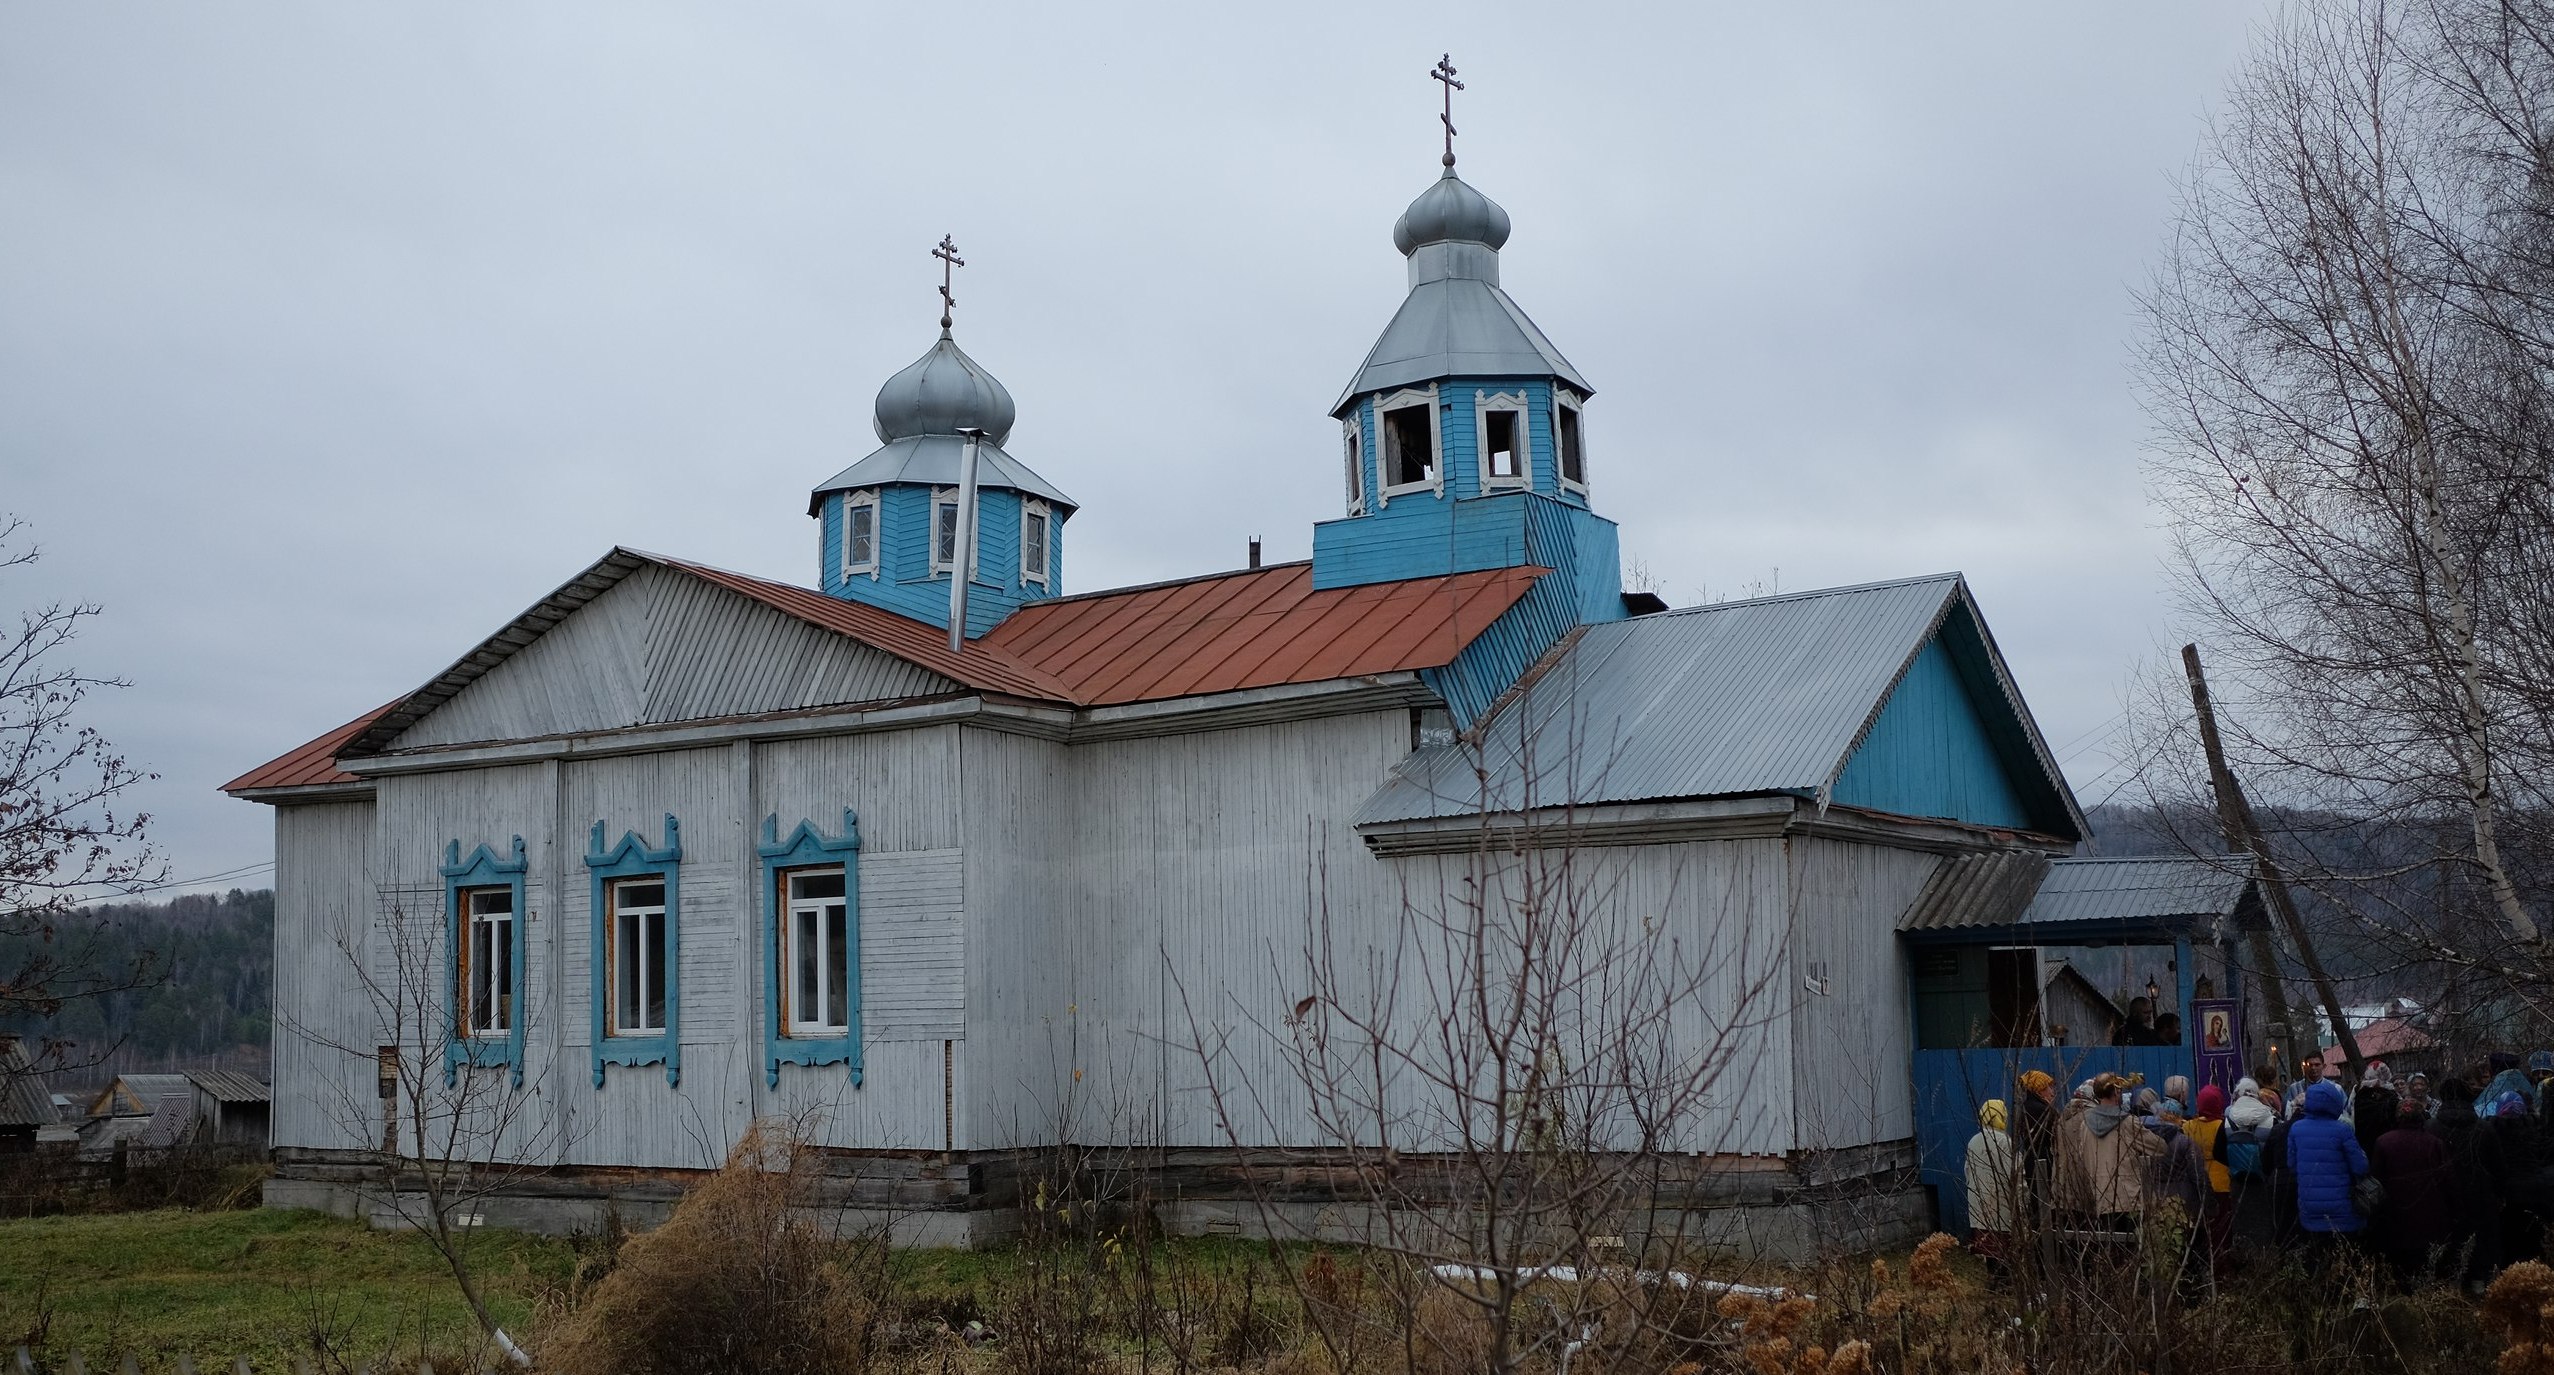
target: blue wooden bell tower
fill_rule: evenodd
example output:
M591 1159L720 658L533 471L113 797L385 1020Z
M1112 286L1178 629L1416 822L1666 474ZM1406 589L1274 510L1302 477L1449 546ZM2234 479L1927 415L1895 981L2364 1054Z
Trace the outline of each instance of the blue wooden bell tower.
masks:
M1591 510L1585 409L1593 388L1500 286L1499 252L1511 233L1508 213L1456 175L1450 137L1442 176L1413 202L1394 228L1394 243L1408 261L1409 294L1332 410L1341 422L1347 515L1315 526L1314 586L1329 588L1527 565L1552 569L1534 593L1567 626L1624 617L1616 526Z

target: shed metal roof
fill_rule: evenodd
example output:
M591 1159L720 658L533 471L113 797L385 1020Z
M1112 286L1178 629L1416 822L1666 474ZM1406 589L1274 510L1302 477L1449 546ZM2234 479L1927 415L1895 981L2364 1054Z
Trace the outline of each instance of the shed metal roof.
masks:
M190 1076L197 1088L217 1101L227 1104L268 1102L272 1100L271 1086L244 1072L215 1070L194 1073Z
M2256 900L2250 870L2232 859L2223 864L2181 856L2083 857L2043 860L1997 852L1943 860L1897 925L1900 931L1923 937L1947 936L1964 939L2024 939L2034 943L2156 939L2203 930L2221 920L2248 920Z
M1484 726L1479 748L1490 773L1485 797L1472 748L1460 742L1421 749L1360 811L1356 824L1367 825L1495 811L1774 794L1824 798L1917 653L1955 615L1975 625L1976 646L2016 725L2017 748L2041 776L2039 806L2050 834L2082 834L2080 814L1956 573L1927 577L1704 606L1589 627Z
M156 1111L159 1103L170 1096L192 1100L194 1086L189 1076L181 1073L131 1073L119 1075L91 1105L88 1116L146 1116Z
M19 1037L0 1034L0 1128L49 1127L59 1121L59 1112Z
M2233 857L2219 863L2182 856L2148 856L2140 857L2081 857L2056 861L2021 920L2032 924L2181 917L2234 917L2254 879L2248 867Z
M1030 603L958 655L948 653L945 632L929 624L807 589L636 551L616 549L417 691L234 779L224 790L246 794L356 780L337 761L370 753L630 572L651 564L689 574L942 674L965 688L1089 708L1442 667L1524 595L1547 570L1529 566L1325 590L1312 588L1310 563L1295 563Z

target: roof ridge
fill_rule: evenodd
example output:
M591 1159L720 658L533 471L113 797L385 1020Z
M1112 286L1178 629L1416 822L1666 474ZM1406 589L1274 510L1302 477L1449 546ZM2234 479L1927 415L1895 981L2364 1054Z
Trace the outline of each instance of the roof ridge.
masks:
M1022 604L1018 611L1025 612L1041 607L1165 589L1203 582L1299 567L1310 567L1313 561L1308 558L1274 563L1266 563L1259 567L1200 574L1120 587L1044 597Z
M1939 583L1964 582L1964 573L1954 570L1940 573L1767 595L1670 609L1638 618L1642 620L1703 614L1822 597L1846 595Z

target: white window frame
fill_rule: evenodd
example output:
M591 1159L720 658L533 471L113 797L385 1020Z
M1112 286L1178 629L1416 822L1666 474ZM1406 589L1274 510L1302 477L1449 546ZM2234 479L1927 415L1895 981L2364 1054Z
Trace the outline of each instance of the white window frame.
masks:
M1053 513L1048 503L1040 499L1025 499L1022 504L1020 539L1021 578L1024 584L1049 585L1048 569L1052 559L1052 543L1054 535ZM1033 568L1029 559L1029 534L1032 522L1036 522L1041 532L1039 558Z
M931 576L937 577L951 573L951 562L942 558L938 536L940 510L944 505L953 508L958 505L959 489L954 488L934 488L932 495L931 523L927 534ZM981 578L983 512L982 490L980 486L978 496L976 539L971 541L968 575L971 582ZM955 522L952 526L954 543Z
M786 1011L781 1023L785 1036L833 1040L848 1033L852 982L849 961L858 941L850 926L848 876L842 865L820 865L783 869L778 882L785 916L780 928L780 986ZM801 1016L799 953L806 940L801 933L802 917L806 917L816 945L816 999L821 1004L830 990L825 986L831 953L838 953L844 962L841 1008L818 1008L819 1017L811 1019ZM811 876L832 876L844 887L831 897L799 897L797 881ZM843 929L840 947L833 947L828 909L842 914ZM826 1020L822 1013L839 1011L842 1020Z
M461 967L457 975L463 1037L475 1040L505 1040L511 1037L521 971L515 967L514 923L520 916L514 910L514 888L509 884L460 889L459 899L463 914ZM480 911L481 900L501 896L506 901L503 912ZM488 966L494 964L506 974L502 988ZM487 987L484 999L480 987L482 974L487 972Z
M1588 435L1584 408L1577 398L1555 386L1551 418L1556 483L1562 489L1583 494L1588 493ZM1568 476L1564 453L1561 414L1566 410L1576 418L1580 475L1576 480Z
M609 1001L604 1027L607 1037L651 1037L665 1035L665 1016L673 997L673 984L662 964L669 952L665 895L668 883L665 873L622 876L607 881L609 963L606 985ZM666 989L664 1004L653 1024L643 1018L651 971ZM623 888L654 885L659 892L654 904L633 904L622 901ZM635 962L628 981L641 1015L633 1022L623 996L624 973ZM651 953L646 931L652 917L655 937Z
M875 580L879 575L879 496L873 488L846 494L841 507L841 554L842 576L846 579L865 574ZM870 531L869 557L865 560L854 559L852 536L853 511L863 509L869 513Z
M1530 442L1529 397L1522 390L1508 393L1475 392L1474 410L1475 458L1480 488L1484 491L1532 487L1532 451ZM1489 467L1488 416L1495 412L1511 413L1515 416L1517 473L1507 476L1494 476Z
M1347 514L1362 515L1366 509L1366 483L1364 465L1363 423L1365 408L1361 403L1350 415L1342 428L1343 459L1347 480Z
M1387 504L1392 497L1425 491L1442 495L1447 468L1442 419L1437 387L1432 384L1424 389L1408 389L1373 403L1376 421L1378 492L1380 504ZM1429 421L1434 462L1432 478L1418 482L1396 484L1390 481L1393 457L1390 451L1388 415L1391 411L1425 405Z

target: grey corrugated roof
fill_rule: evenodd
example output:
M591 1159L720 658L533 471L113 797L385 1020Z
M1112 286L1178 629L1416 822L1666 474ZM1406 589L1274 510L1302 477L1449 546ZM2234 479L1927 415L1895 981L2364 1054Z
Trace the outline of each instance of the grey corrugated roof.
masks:
M1964 592L1959 574L1944 575L1705 606L1588 627L1531 686L1498 712L1483 730L1492 810L1782 793L1815 796L1828 788L1907 665ZM1471 755L1460 743L1417 751L1359 812L1358 824L1465 815L1479 810L1482 801Z
M187 1075L178 1073L129 1073L117 1077L91 1109L91 1116L146 1115L154 1111L159 1101L169 1096L192 1097L194 1085Z
M2126 921L2181 917L2234 917L2252 878L2234 859L2216 862L2178 856L2114 858L2092 857L2056 861L2021 920L2027 924L2097 921Z
M271 1102L271 1087L244 1071L200 1071L190 1076L196 1086L215 1100L226 1103Z
M0 1034L0 1127L44 1127L57 1123L59 1115L51 1097L19 1038Z
M1442 378L1554 376L1589 395L1593 389L1499 285L1473 277L1454 277L1416 283L1332 410L1336 416L1357 396Z
M953 435L918 435L896 439L811 491L810 515L818 514L823 497L837 491L896 483L955 486L959 480L964 439ZM980 444L978 478L979 488L1008 488L1042 498L1069 512L1078 508L1077 503L992 442Z
M2049 857L2036 851L1989 851L1947 858L1941 861L1898 924L1899 930L1931 930L2005 926L2014 923L2033 901L2052 865Z

